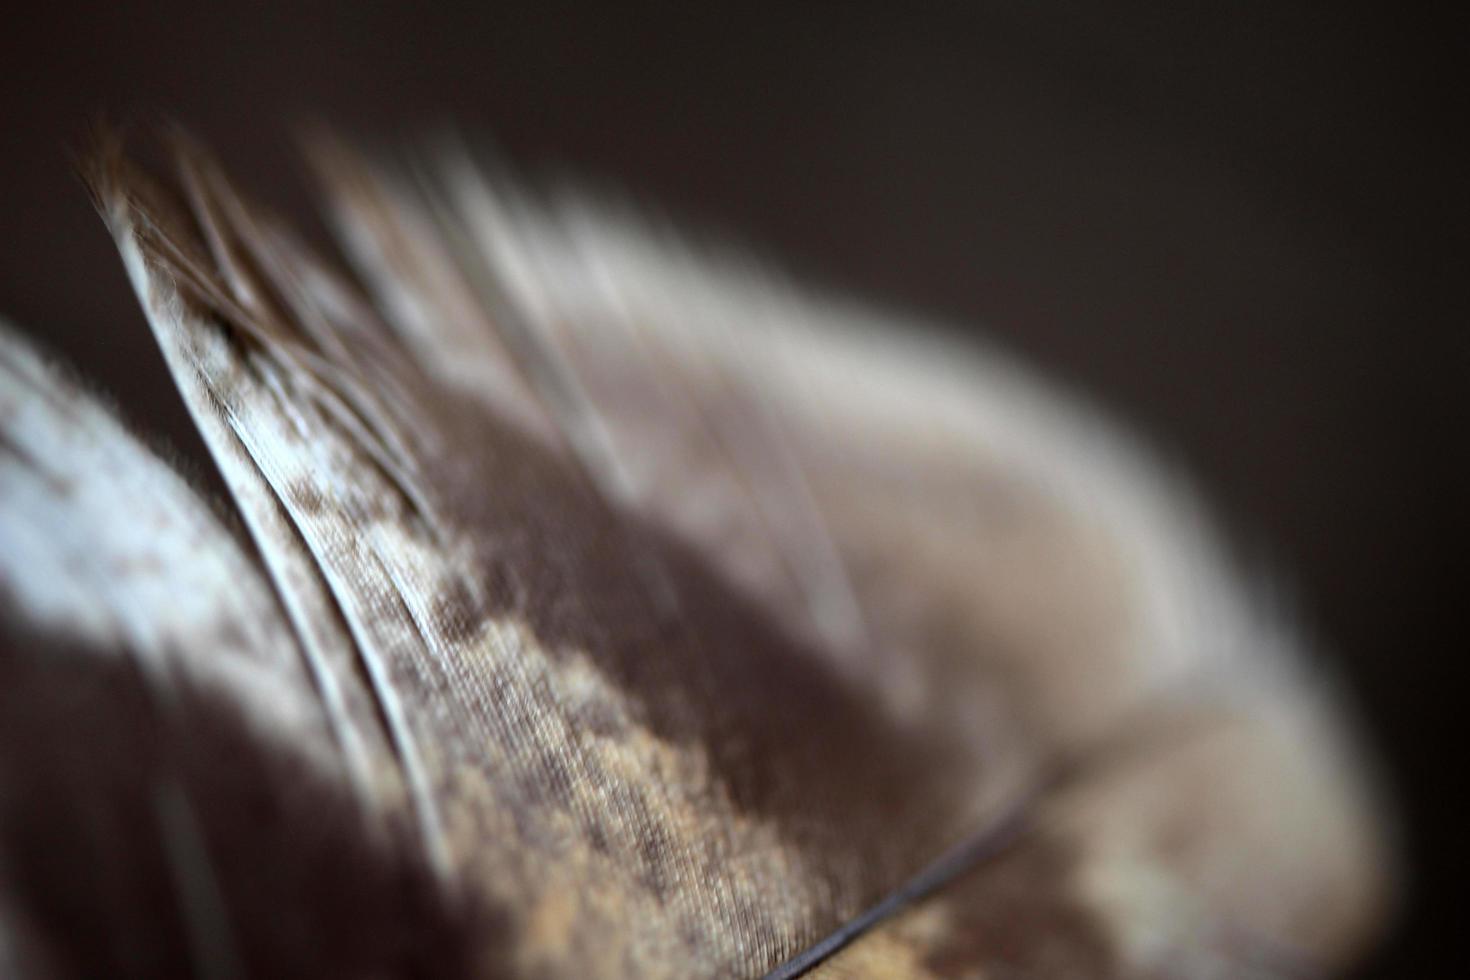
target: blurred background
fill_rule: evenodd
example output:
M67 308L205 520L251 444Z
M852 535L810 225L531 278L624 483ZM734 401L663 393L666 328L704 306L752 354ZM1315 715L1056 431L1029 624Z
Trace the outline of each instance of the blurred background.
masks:
M947 15L914 16L899 5L643 9L530 5L47 3L11 14L1 37L0 311L66 357L202 471L202 449L176 399L109 241L68 161L92 119L164 112L199 132L254 194L295 217L314 213L290 125L320 119L377 142L405 141L447 122L488 134L522 173L575 176L634 196L695 227L753 247L790 273L882 303L924 312L1020 354L1128 420L1204 487L1250 560L1267 565L1357 699L1403 806L1413 880L1402 927L1364 976L1455 976L1468 833L1450 791L1463 774L1458 663L1470 650L1453 568L1464 564L1469 346L1466 330L1466 159L1452 151L1465 124L1470 15L1408 4L1258 2L1149 4L1036 1L969 5Z

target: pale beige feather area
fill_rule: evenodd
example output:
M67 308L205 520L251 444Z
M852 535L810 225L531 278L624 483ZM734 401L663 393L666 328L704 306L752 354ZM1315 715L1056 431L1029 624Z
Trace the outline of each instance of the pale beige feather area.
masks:
M1292 632L1261 610L1233 574L1201 511L1117 432L1002 357L948 346L856 306L805 296L751 267L707 257L576 199L535 202L500 185L461 148L442 146L407 168L381 167L324 138L310 146L351 273L312 253L281 223L242 198L203 152L174 136L172 173L150 178L108 149L95 165L92 185L171 371L232 493L255 553L216 529L194 546L158 541L159 564L194 588L210 618L259 608L235 655L216 654L196 626L169 653L218 684L356 815L367 853L423 869L479 970L531 976L754 976L794 963L854 921L873 925L817 968L838 976L1292 975L1343 968L1376 932L1392 873L1375 803L1330 697L1303 677ZM26 572L31 560L86 565L39 531L89 503L62 497L44 510L29 460L69 451L59 434L5 457L6 531L43 556L0 568L17 613L44 631L62 602L86 607L88 579ZM184 613L141 591L114 604L149 623ZM4 446L14 445L30 397L7 375ZM206 513L178 481L149 505L163 515ZM916 901L870 923L863 912L906 893ZM115 426L101 441L108 452L141 454ZM73 393L76 412L112 424Z

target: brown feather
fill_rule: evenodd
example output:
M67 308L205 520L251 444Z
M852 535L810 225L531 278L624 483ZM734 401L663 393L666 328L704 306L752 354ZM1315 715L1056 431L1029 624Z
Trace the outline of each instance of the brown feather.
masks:
M223 657L192 633L167 650L252 723L265 713L219 664L279 661L312 721L285 745L367 841L388 882L427 867L442 908L495 910L440 920L405 906L404 929L444 922L478 968L536 976L725 976L815 965L835 976L934 975L1012 969L1031 975L1279 975L1344 966L1374 934L1392 879L1376 802L1332 698L1303 670L1295 634L1242 587L1200 508L1115 429L1000 355L949 348L908 324L794 290L736 261L705 258L574 198L541 204L496 184L463 148L444 147L406 172L368 163L327 137L310 149L360 285L239 194L203 150L172 134L173 171L146 177L112 146L98 156L90 181L171 371L234 497L257 554L242 558L226 534L158 555L169 582L191 581L224 558L272 624ZM322 898L286 879L228 914L248 920ZM66 498L0 526L9 534L68 519ZM121 590L114 601L145 621L169 615L156 598ZM165 521L198 505L178 488L154 505ZM296 858L283 841L261 838L268 866ZM46 931L15 917L24 945L47 948ZM23 595L16 614L47 628L45 610ZM0 922L37 886L0 894ZM270 771L255 783L281 794L296 777ZM27 434L12 407L3 420L7 446ZM7 454L0 474L27 474L31 456ZM399 899L372 895L365 930ZM27 450L46 459L71 450L42 438ZM5 374L7 406L33 399ZM271 732L249 737L279 756ZM202 587L201 609L225 599Z

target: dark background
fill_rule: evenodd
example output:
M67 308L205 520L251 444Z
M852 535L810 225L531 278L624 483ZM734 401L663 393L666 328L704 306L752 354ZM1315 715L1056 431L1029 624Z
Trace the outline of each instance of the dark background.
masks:
M1467 162L1450 151L1464 129L1468 18L1411 4L1115 3L991 3L928 19L890 8L605 10L300 3L277 10L203 3L39 3L12 11L1 29L0 312L42 338L187 455L200 453L101 225L71 172L67 152L99 113L166 112L201 133L256 194L291 212L311 209L288 127L310 117L377 140L407 139L445 121L491 132L507 157L529 173L568 171L626 191L694 224L756 247L799 276L982 330L1130 419L1207 488L1251 556L1269 561L1359 698L1404 806L1413 885L1403 925L1370 976L1453 975L1467 854L1464 824L1450 790L1464 781L1457 664L1469 652L1454 570L1464 552L1466 414L1460 407L1470 370L1463 292Z

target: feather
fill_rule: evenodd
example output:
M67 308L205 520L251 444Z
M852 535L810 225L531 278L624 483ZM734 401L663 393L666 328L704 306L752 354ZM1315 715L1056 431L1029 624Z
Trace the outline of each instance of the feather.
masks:
M467 915L438 894L417 850L354 794L328 706L271 584L241 541L187 483L135 439L87 392L5 328L0 333L0 550L4 643L0 647L0 973L5 976L314 975L383 971L397 975L461 975L470 966ZM493 934L494 922L476 916L474 930Z
M164 663L229 708L262 764L255 789L275 798L303 780L350 829L342 849L379 869L378 893L349 902L365 931L403 905L394 935L433 935L447 957L415 968L534 976L935 975L1012 970L1030 975L1282 975L1342 969L1371 941L1392 896L1392 861L1379 803L1337 699L1306 665L1298 635L1244 586L1199 504L1113 425L999 354L940 341L925 327L801 291L735 257L708 254L577 196L535 200L449 142L398 165L371 162L326 135L307 143L351 272L311 250L281 221L245 199L203 149L171 132L171 170L146 174L106 140L88 177L170 370L228 486L250 542L238 542L183 483L15 338L5 340L1 575L18 628ZM282 888L295 846L219 821L177 775L153 796L154 825L168 843L157 869L189 912L163 934L200 974L268 972L256 920L320 919L322 888ZM26 955L50 956L28 890L0 888L0 925ZM221 839L259 848L258 869L216 859ZM364 952L393 973L402 950L382 943ZM166 719L166 682L147 683ZM48 496L47 478L83 489ZM0 824L0 856L17 836Z

